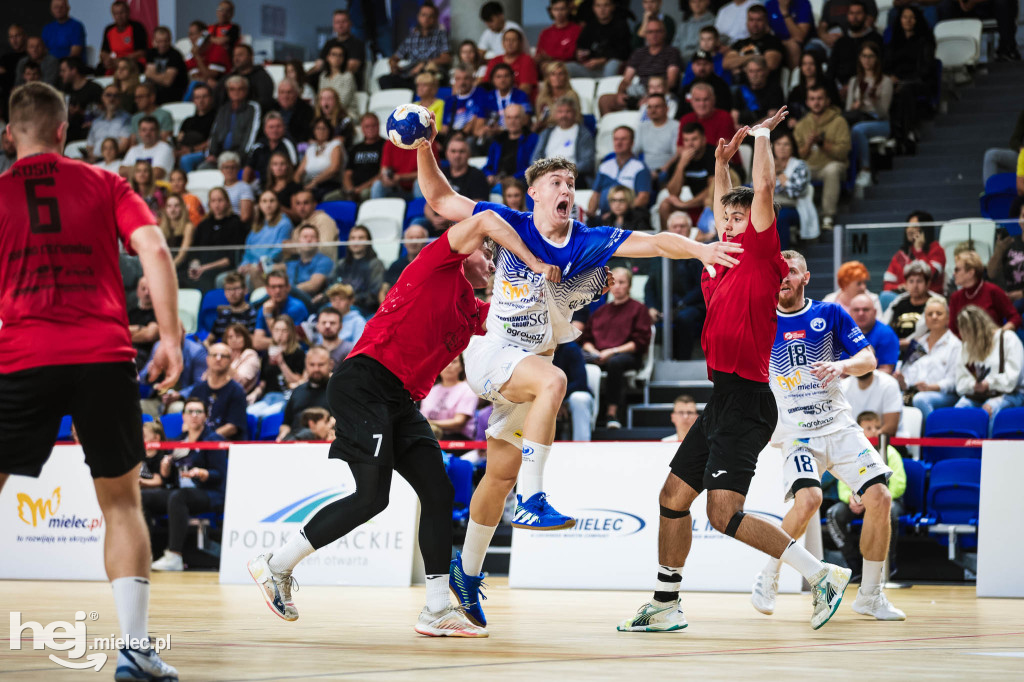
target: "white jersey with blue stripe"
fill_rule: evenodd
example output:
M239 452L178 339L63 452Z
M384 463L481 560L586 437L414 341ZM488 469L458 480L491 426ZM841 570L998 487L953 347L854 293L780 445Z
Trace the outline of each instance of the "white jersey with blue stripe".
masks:
M778 327L770 358L769 368L771 387L779 407L779 419L774 440L823 436L855 424L855 418L837 380L824 387L810 371L812 363L837 361L844 349L852 356L869 345L862 332L846 311L840 305L807 299L800 310L792 313L778 312Z
M490 209L507 221L522 239L531 252L543 262L558 266L562 272L562 282L555 284L533 272L513 253L498 247L491 304L487 322L487 335L504 343L513 344L533 353L540 353L553 349L559 344L574 340L580 333L571 324L572 314L598 297L606 284L604 266L631 232L613 227L590 227L573 220L565 240L559 244L546 239L536 229L532 214L515 211L503 205L478 201L473 214Z

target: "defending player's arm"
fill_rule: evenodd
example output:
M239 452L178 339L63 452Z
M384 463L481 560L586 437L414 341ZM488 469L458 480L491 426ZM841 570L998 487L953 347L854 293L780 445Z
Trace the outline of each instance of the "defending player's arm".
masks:
M775 221L774 198L774 191L776 180L775 166L770 137L771 132L789 113L784 105L771 117L750 129L754 137L754 152L752 164L752 174L754 193L750 214L751 224L758 233L762 232L772 227Z
M471 254L483 244L485 238L489 238L515 255L534 272L545 275L548 280L556 283L561 280L561 272L557 266L546 264L539 260L528 248L516 232L503 218L493 211L488 210L464 220L449 228L447 235L451 249L461 254Z
M740 145L750 129L745 126L738 129L728 144L722 138L718 142L715 153L716 160L714 190L713 209L715 221L715 226L719 240L724 241L726 236L725 232L726 218L721 198L732 189L732 182L729 170L729 163L738 150Z
M133 231L130 240L132 249L139 255L144 274L148 281L155 315L157 319L160 341L150 362L149 380L153 380L163 374L164 380L155 387L159 390L170 389L175 385L182 371L183 367L178 309L178 284L173 262L163 234L156 225L146 225Z
M431 111L431 132L428 143L417 148L417 180L423 196L434 211L452 222L458 222L472 217L476 202L455 192L442 173L433 154L432 147L437 134L435 115Z
M877 365L877 360L871 347L864 347L849 359L831 362L814 362L811 366L811 373L821 381L822 387L826 387L834 381L839 380L843 375L860 376L874 370Z
M733 255L742 252L742 247L734 243L722 241L706 244L669 232L663 232L652 235L634 231L626 238L615 252L616 257L633 258L662 257L674 259L696 258L701 260L711 275L715 277L713 265L719 264L731 267L739 262Z

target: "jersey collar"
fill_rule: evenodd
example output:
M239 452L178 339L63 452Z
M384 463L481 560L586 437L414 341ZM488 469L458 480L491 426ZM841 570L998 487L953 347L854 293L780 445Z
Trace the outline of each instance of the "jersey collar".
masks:
M805 313L810 307L812 302L811 299L805 298L804 300L804 304L799 310L795 312L791 312L787 313L777 308L777 312L778 316L783 317L794 317L799 316Z

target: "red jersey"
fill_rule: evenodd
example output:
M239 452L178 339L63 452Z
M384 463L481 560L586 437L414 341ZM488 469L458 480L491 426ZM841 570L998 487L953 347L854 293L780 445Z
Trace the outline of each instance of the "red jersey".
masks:
M687 123L694 122L700 123L704 128L707 144L716 147L719 139L730 141L735 134L737 129L732 117L727 111L720 109L714 109L711 116L706 119L700 119L694 111L683 116L680 120L680 127L677 139L677 146L683 146L683 128Z
M541 32L537 44L537 51L543 53L554 60L563 61L575 61L575 57L578 38L582 30L582 25L570 22L563 28L552 25Z
M514 87L522 88L523 85L536 85L538 82L538 73L535 61L528 54L522 53L511 62L508 65L512 68L514 77L513 83ZM500 64L507 63L504 55L500 55L489 60L485 74L485 80L489 80L494 68Z
M380 164L380 168L389 168L397 175L417 173L417 150L407 150L396 146L391 141L386 139L383 148ZM411 189L416 179L399 181L400 186L407 190ZM438 145L435 141L432 150L436 159L438 157Z
M747 230L729 241L742 245L744 252L736 256L740 263L730 268L719 265L715 267L717 276L712 279L705 268L702 277L702 289L707 306L707 314L702 333L702 347L706 356L709 378L713 370L736 374L748 380L767 383L769 379L769 361L776 334L778 293L782 280L788 273L788 265L781 255L776 223L759 234L748 220Z
M135 21L131 21L121 30L114 24L109 25L104 31L101 49L108 52L116 59L137 51L145 51L148 47L148 36L144 26ZM144 65L146 61L140 57L139 62Z
M405 269L377 312L367 323L361 336L349 357L365 354L379 362L399 378L414 400L420 400L426 396L441 371L466 348L472 336L483 334L489 306L474 296L472 287L463 272L462 263L469 255L452 253L446 233L425 247Z
M58 154L48 153L22 158L0 177L0 372L8 373L46 365L131 361L135 356L129 333L124 290L119 264L119 239L130 250L129 239L135 229L158 222L142 199L117 175Z

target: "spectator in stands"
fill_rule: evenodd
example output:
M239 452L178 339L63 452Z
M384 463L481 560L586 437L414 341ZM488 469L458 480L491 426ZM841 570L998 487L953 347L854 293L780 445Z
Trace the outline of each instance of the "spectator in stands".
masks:
M207 424L225 439L248 440L248 431L246 413L246 395L241 385L231 378L232 354L230 347L225 343L214 343L209 349L207 356L207 370L202 381L183 391L181 396L198 398L206 404L208 411Z
M342 176L342 188L345 199L358 202L370 198L370 192L373 185L379 178L384 142L379 133L379 120L375 114L368 113L359 118L363 141L353 146L349 155L349 159Z
M554 23L542 30L538 39L535 58L539 66L543 66L550 62L571 62L575 59L578 40L582 30L581 24L572 21L573 6L571 0L551 0L548 7L548 13Z
M201 21L192 21L189 26L187 34L190 42L190 50L184 57L190 81L204 84L211 88L215 87L220 79L230 66L230 55L223 46L215 44L209 37L206 24Z
M475 416L478 399L476 395L467 382L462 358L460 354L442 370L437 381L423 400L420 409L438 439L453 440L472 440L475 434Z
M317 296L326 286L328 277L334 266L333 260L319 251L316 245L320 235L314 225L300 225L298 229L298 245L295 251L298 257L285 263L285 267L290 281L293 285L311 299Z
M200 382L207 366L207 350L205 346L189 337L185 332L184 325L180 325L180 332L183 362L183 368L176 387L189 387ZM145 412L158 415L162 412L161 405L166 407L172 403L180 400L181 395L174 391L169 391L159 397L143 402ZM153 385L162 379L162 375L151 379L149 373L152 363L152 359L157 353L161 341L157 341L153 346L150 356L150 360L140 373L140 381Z
M211 135L217 112L213 105L213 97L211 88L203 82L192 88L192 100L195 107L195 113L183 121L177 136L178 151L180 155L179 162L180 168L187 173L196 169L207 157L209 148Z
M337 366L347 356L354 346L354 341L339 339L342 323L342 316L340 312L332 307L328 306L321 309L315 316L315 331L310 337L313 342L320 345L328 351L332 362L332 366ZM309 321L303 324L304 329Z
M666 77L668 89L675 90L679 83L683 60L678 50L667 43L665 24L659 19L648 19L646 26L647 44L631 53L622 78L617 93L602 95L597 102L602 115L610 112L637 108L640 99L646 95L646 82L651 75L662 75Z
M267 111L274 107L274 84L272 79L263 67L255 65L252 46L242 43L237 43L232 50L232 70L228 73L228 77L239 76L245 79L248 85L248 98L258 104L262 111ZM228 79L222 79L215 90L216 101L222 105L225 101L225 94L222 86Z
M807 98L808 113L797 125L794 131L800 157L805 160L811 172L811 180L823 182L821 205L821 228L827 230L832 230L842 183L848 164L848 159L851 147L849 127L843 118L840 109L832 104L824 87L816 85L809 88Z
M330 353L322 346L313 346L305 355L305 381L294 388L286 403L284 410L284 419L276 440L281 443L292 431L301 429L300 417L302 412L311 407L329 408L326 389L332 371Z
M165 487L154 487L141 491L143 510L150 519L166 515L168 528L168 544L161 557L152 563L151 569L157 571L184 571L182 554L191 516L223 508L227 471L228 449L193 449L181 448L163 457L158 470ZM186 401L182 422L183 429L179 440L188 443L226 440L207 423L207 403L197 397Z
M166 436L161 424L155 421L149 421L142 424L143 439L147 446L141 468L139 481L140 489L163 488L163 479L159 472L160 463L165 453L160 450L148 447L149 443L158 443L166 441Z
M138 126L142 119L148 117L154 118L158 121L160 129L160 139L166 142L170 142L174 124L173 118L169 112L156 105L156 87L147 81L136 86L133 97L136 105L136 112L131 119L133 143L138 134Z
M381 169L380 176L371 187L371 198L399 197L408 201L415 197L421 196L416 180L417 176L417 151L402 149L396 146L389 140L385 140L381 157ZM435 140L434 145L435 151L438 144Z
M232 21L235 13L234 3L229 0L222 0L218 5L216 11L216 23L209 26L210 42L223 47L230 56L232 49L238 44L241 37L240 27Z
M996 19L999 36L999 43L996 54L997 61L1021 61L1021 56L1017 46L1017 25L1018 3L1011 0L978 0L974 2L962 2L951 0L938 0L939 20L946 20L967 17L982 19Z
M513 73L513 86L524 92L532 98L536 91L538 76L536 64L527 52L524 52L525 36L519 29L511 28L504 31L502 42L504 49L503 54L493 57L488 63L484 78L489 78L489 74L500 64L504 64L510 67Z
M139 143L129 148L123 159L119 172L120 176L128 178L137 161L147 161L151 163L156 181L164 179L174 166L174 152L170 145L159 138L159 124L156 118L148 116L140 120L138 131Z
M500 136L492 145L485 171L489 176L511 175L522 180L527 165L540 159L559 155L573 162L577 165L577 187L583 186L594 175L596 150L595 140L589 129L579 121L578 101L564 96L553 103L553 113L555 125L542 130L539 135L528 135L525 145L531 148L532 155L525 163L521 156L524 144L518 144L518 152L513 156L517 149L513 142L511 127L507 137ZM526 118L521 108L513 112L517 126Z
M223 176L223 186L229 197L233 209L244 223L250 223L253 219L253 211L254 197L251 185L238 179L241 173L241 159L237 153L230 151L225 151L220 154L217 160L217 165Z
M227 192L224 188L218 187L210 190L208 201L209 213L196 227L193 246L221 247L215 250L199 250L189 254L190 260L186 279L194 286L204 291L215 288L217 276L223 272L233 270L240 257L238 248L244 243L247 227L233 210Z
M295 323L289 315L282 314L271 322L271 344L267 349L267 360L263 364L259 385L249 396L249 401L255 404L247 410L252 414L262 416L281 411L287 398L285 394L301 382L305 364L305 353L299 343Z
M1016 173L1022 142L1024 135L1024 109L1018 115L1015 126L1009 141L1009 148L991 148L986 150L983 163L983 173L982 184L986 184L990 177L998 173ZM1018 184L1018 194L1022 194L1020 184ZM1 65L4 57L0 57ZM0 66L0 73L2 73L2 66ZM1022 182L1018 178L1018 183ZM1024 173L1018 174L1024 176Z
M461 67L469 72L472 76L472 80L475 85L480 84L484 79L484 73L486 72L488 60L483 58L474 41L470 40L464 40L459 44L457 53L456 68Z
M836 43L850 27L848 18L849 12L849 7L853 0L826 0L820 11L819 21L816 28L817 36L811 42L819 49L827 53L833 49ZM877 23L878 10L875 0L865 0L865 8L867 15L865 22L868 26L874 27ZM895 5L905 4L902 0L896 0Z
M996 326L987 311L975 305L967 305L958 314L957 323L962 341L962 348L956 371L956 390L960 397L955 407L981 407L993 418L1003 408L1024 405L1024 346L1016 335Z
M313 72L307 73L304 69L304 64L301 60L295 59L291 59L284 62L284 73L285 79L290 79L296 84L297 90L300 94L301 99L310 104L316 97L316 90L312 87L311 82L313 79Z
M621 185L613 185L606 193L608 209L600 213L592 214L593 218L588 221L591 225L605 225L630 230L650 230L650 219L648 209L644 207L635 207L635 193L628 187Z
M477 43L479 51L487 59L505 54L507 49L504 43L504 35L509 30L517 30L523 38L522 50L528 53L529 47L525 40L525 32L520 24L506 19L504 9L501 3L492 0L483 4L480 11L480 19L486 27Z
M197 224L205 213L205 209L198 197L192 194L187 191L187 174L180 169L175 169L170 173L169 180L169 187L170 193L179 196L184 203L189 221L193 224Z
M362 76L365 64L366 44L352 33L352 22L348 10L335 10L332 19L332 27L334 35L326 41L313 68L313 72L319 72L323 70L327 63L330 51L334 46L341 46L344 50L346 57L345 67L355 78L357 88L362 89L364 85Z
M21 73L21 84L33 82L41 82L43 81L41 69L39 63L31 59L24 63Z
M121 108L130 113L134 113L137 109L134 95L136 87L140 84L138 65L133 59L118 59L114 71L114 84L119 88Z
M935 230L933 217L925 211L914 211L907 218L904 242L893 257L883 278L883 291L903 291L907 289L904 274L905 269L912 261L924 261L931 267L930 286L931 290L940 294L943 289L943 280L946 262L945 250L934 238Z
M505 206L521 212L527 212L526 199L526 188L524 182L516 178L507 178L502 185L502 199Z
M281 114L286 124L289 138L296 141L308 141L311 137L311 125L314 115L313 107L301 97L301 86L292 79L286 78L278 84L276 108Z
M666 44L673 44L676 32L676 24L674 18L662 11L662 0L641 0L642 8L642 15L636 23L632 40L632 47L637 48L645 45L647 22L653 18L662 22L666 31Z
M417 25L411 29L409 34L389 60L391 73L380 77L379 81L381 89L403 88L412 88L414 84L413 80L421 71L433 71L443 74L452 61L450 50L448 33L438 25L438 9L429 2L421 6L417 15Z
M128 3L123 0L116 0L111 6L111 14L114 21L103 30L98 66L103 68L107 74L112 74L117 59L124 58L135 60L141 67L146 65L146 52L149 47L149 39L148 32L143 24L130 18Z
M715 26L723 43L728 45L748 37L749 33L747 22L749 8L755 4L756 0L734 0L723 4L718 10L715 22Z
M194 238L195 225L191 220L183 199L181 195L172 193L167 196L162 210L159 214L159 226L164 235L169 247L178 250L174 262L175 268L179 270L184 263Z
M514 75L511 67L506 64L498 64L491 70L489 79L493 89L491 93L484 99L486 120L483 136L492 139L511 124L505 119L508 108L514 105L519 105L523 107L524 113L530 114L533 110L530 98L524 91L514 87L513 81Z
M683 16L683 21L679 23L672 45L684 56L693 55L699 48L701 28L713 27L715 20L715 14L710 9L710 0L689 0L680 3Z
M821 53L814 48L804 53L801 58L799 75L797 85L790 90L786 103L790 111L789 123L790 127L794 127L799 119L803 118L808 112L806 104L808 90L812 87L818 85L823 85L831 101L836 103L845 102L845 97L841 97L833 79L826 74Z
M293 198L297 193L304 191L300 185L294 181L295 168L287 152L283 150L279 150L271 155L267 165L267 175L263 179L263 190L273 192L277 198L282 210L295 225L297 217L292 209Z
M334 89L343 105L347 111L354 111L358 109L356 94L357 86L354 74L347 69L349 57L345 47L340 43L335 43L328 49L324 68L320 72L318 87L318 91L328 88Z
M672 423L675 429L674 433L661 439L664 442L680 442L684 440L687 434L699 416L696 402L691 395L683 394L674 399L673 405L673 410L670 417Z
M279 260L284 242L290 239L293 231L293 223L284 213L275 193L270 190L264 190L260 195L258 205L250 222L251 228L245 239L245 249L238 271L249 279L254 287L262 284L266 270L270 267L271 263Z
M120 97L117 87L111 83L103 89L102 97L103 113L92 120L87 138L86 155L88 160L95 160L100 146L105 139L112 138L116 141L117 155L119 159L127 150L130 145L131 126L130 121L131 116L120 107Z
M732 99L733 103L732 116L737 125L752 125L759 121L772 116L784 104L785 99L780 85L771 81L766 60L760 55L754 54L743 67L746 83L734 86Z
M48 53L47 48L42 39L36 36L28 37L26 56L19 61L17 68L17 85L34 80L27 77L25 73L26 68L30 65L37 67L39 74L39 79L51 85L57 86L59 82L59 59L52 54Z
M207 346L224 338L227 328L236 324L244 327L250 335L255 331L257 312L246 300L246 289L244 277L237 273L229 273L224 280L224 293L228 304L218 305L216 311L216 317L207 340Z
M62 88L65 95L68 111L68 125L67 140L74 140L84 139L87 134L88 125L98 112L101 103L103 88L85 76L85 68L78 57L68 57L60 60L59 70Z
M655 75L649 78L647 83L646 94L639 102L640 121L642 122L650 120L647 110L647 103L649 98L653 96L658 96L662 97L666 100L667 112L667 117L676 120L679 116L679 101L675 94L668 91L665 76Z
M958 288L949 298L950 316L950 329L963 339L958 326L960 312L969 305L978 307L986 312L996 326L1007 331L1014 332L1022 327L1022 318L1005 292L995 284L984 280L986 268L977 252L969 250L955 256L954 280Z
M940 296L929 297L924 309L925 332L915 336L909 347L909 354L894 375L903 391L912 397L912 404L921 411L925 422L934 409L953 406L957 402L955 372L961 351L961 342L949 328L949 311L946 301Z
M136 367L140 369L147 364L154 344L159 338L159 330L146 277L140 277L136 289L136 303L128 311L128 326L132 344L137 353L135 361Z
M865 42L860 51L856 75L850 79L846 89L846 109L843 116L851 127L851 141L858 151L860 169L855 182L859 188L872 185L872 177L870 139L877 136L888 137L891 131L888 119L893 89L892 80L881 71L881 48L873 42Z
M852 299L849 311L851 316L872 346L877 360L877 370L891 375L894 371L900 355L900 347L899 340L895 332L885 324L877 321L877 312L872 300L867 294L859 294Z
M293 165L298 162L298 155L294 143L286 137L286 125L281 114L275 111L271 111L265 115L263 123L263 133L253 147L243 171L242 180L249 184L256 185L256 180L268 177L268 166L271 156L276 152L280 151L287 154Z
M705 83L698 83L691 88L690 97L691 112L683 116L680 120L680 135L676 143L676 147L684 147L682 129L689 123L693 122L700 123L704 130L706 139L710 144L717 145L719 139L731 140L735 134L736 128L734 120L728 111L716 107L716 101L715 92L712 86Z
M749 83L750 74L746 73L746 67L754 57L763 59L766 70L765 76L767 81L775 85L780 85L780 72L783 62L785 48L780 38L770 33L768 12L762 4L752 4L747 9L746 15L747 37L733 41L723 59L723 66L734 73L734 82L741 82L746 74Z
M669 170L676 156L675 143L679 135L680 126L678 122L669 118L667 101L664 95L649 94L646 103L647 119L641 121L638 127L633 153L640 158L651 171L652 183L656 189L664 186L669 178Z
M838 289L824 297L823 301L838 303L850 314L853 300L857 295L865 294L874 302L877 316L881 318L883 311L878 296L866 289L871 277L865 265L859 261L847 261L842 264L836 274Z
M901 350L909 348L912 339L920 336L926 332L924 313L926 304L933 298L945 300L941 295L929 290L929 284L932 277L932 270L928 262L916 260L909 263L904 270L905 292L895 298L889 305L882 318L882 322L893 329L899 338Z
M460 63L453 70L453 92L450 100L451 116L450 128L454 131L460 131L472 138L479 136L483 133L488 114L486 100L490 94L483 89L476 87L472 69L468 66Z
M112 137L108 137L102 141L100 149L100 157L94 164L103 169L115 174L119 173L120 167L123 163L118 144L118 140ZM10 157L4 157L10 159L10 163L5 167L3 167L3 160L0 158L0 174L8 168L14 163L15 157L13 154L14 150L12 145ZM4 150L6 156L7 149Z
M236 323L228 326L223 335L224 343L231 349L230 377L240 385L248 395L257 385L261 371L261 362L259 356L253 347L251 334L245 325Z
M50 11L55 21L43 26L41 39L51 54L57 59L72 56L84 59L86 38L84 25L69 15L70 10L68 0L51 0Z
M158 215L162 208L166 197L164 189L156 184L152 163L148 160L141 159L136 161L133 167L130 183L133 190L143 199L154 215Z
M404 269L411 263L426 244L425 240L429 237L428 229L417 222L413 222L403 233L403 241L406 252L406 256L401 256L393 263L389 267L384 276L384 284L381 290L381 302L389 289L394 286Z
M769 0L765 5L768 16L768 21L771 31L781 40L786 52L786 62L790 69L796 68L799 63L804 44L812 34L814 21L813 10L809 0Z
M796 155L797 145L793 135L787 130L779 130L775 135L772 145L777 175L775 193L775 198L780 207L777 218L777 226L784 251L791 240L791 230L795 223L799 224L799 240L810 242L818 239L820 232L817 211L814 206L810 184L810 172L805 162Z
M355 290L348 284L333 284L326 292L329 303L329 307L337 311L341 317L341 325L338 335L339 339L353 345L360 339L366 324L366 320L360 312L353 307L355 300Z
M425 72L415 76L415 95L414 99L417 103L435 114L439 134L442 140L447 138L450 128L450 115L447 100L438 97L439 86L436 76L430 72Z
M607 428L621 428L620 416L625 410L626 387L624 377L626 371L639 369L643 364L651 338L650 316L645 305L629 296L633 275L627 268L616 268L612 273L615 282L611 285L609 301L594 312L587 321L581 339L586 361L602 366L607 373L607 405L606 410Z
M386 268L377 256L372 244L372 236L366 226L356 225L350 231L348 237L349 244L344 257L338 261L330 278L331 281L349 284L355 291L355 305L367 316L372 315L380 305L379 296Z
M1001 286L1019 313L1024 309L1024 239L1022 239L1022 228L1024 228L1024 199L1018 197L1011 206L1010 217L1019 219L1018 225L1004 224L996 230L996 241L987 268L989 279Z
M544 128L555 124L552 109L554 102L563 97L568 97L576 100L578 109L580 108L579 97L570 84L568 69L564 63L555 61L548 61L543 68L544 78L539 86L535 104L537 114L533 130L538 133ZM582 122L582 114L581 114L578 122Z
M881 432L890 438L898 436L907 437L902 422L903 399L898 381L887 373L877 370L858 377L849 376L842 380L843 393L850 404L852 413L859 414L869 411L881 416Z
M706 306L701 287L702 265L690 259L670 260L672 271L672 288L670 292L670 301L672 308L668 312L669 322L672 326L673 334L672 358L676 360L689 360L692 356L694 342L700 338L706 313ZM645 291L645 302L652 325L664 320L666 312L663 308L664 283L660 261L652 259ZM664 230L687 237L692 227L688 214L678 210L670 215L664 224ZM708 237L698 236L700 241L710 241Z
M246 159L254 144L259 130L262 109L258 103L249 100L248 80L239 75L232 75L225 80L228 101L218 108L211 131L207 158L202 167L214 168L218 157L223 151L231 151L237 153L241 159Z
M710 85L713 89L716 104L725 111L732 110L732 96L731 87L725 79L716 72L715 63L722 56L699 48L693 55L684 78L684 84L680 91L683 99L678 106L678 117L692 112L691 97L691 92L697 85L702 84ZM702 35L715 35L713 27L706 27ZM655 79L649 80L649 95ZM731 79L731 74L725 72L727 76ZM671 105L669 115L672 116Z
M300 415L301 429L289 434L285 441L322 441L333 442L335 435L334 431L335 421L328 410L320 407L312 407L303 411Z
M9 50L0 56L0 92L9 93L13 89L18 71L18 65L22 58L27 57L26 44L26 34L23 26L16 23L10 23L7 30ZM4 110L6 106L0 106L0 110Z
M596 396L592 394L589 386L587 372L582 350L578 343L570 342L556 346L553 357L553 365L564 372L567 380L564 400L559 410L558 418L563 421L567 416L571 421L572 430L569 438L574 441L587 442L591 440L592 430L591 426L597 410Z
M616 18L612 0L593 0L593 17L585 20L582 30L577 40L576 61L567 63L570 73L574 77L584 77L597 78L615 76L619 74L630 55L631 42L631 33L627 23Z
M267 350L272 344L269 322L285 315L292 320L305 320L309 313L307 307L298 298L291 296L291 285L287 274L278 270L274 270L266 274L266 289L268 296L261 305L256 318L256 327L253 339L254 347L259 351Z
M302 160L295 172L294 178L296 182L302 184L305 190L312 192L316 201L322 201L327 194L341 188L340 175L345 162L344 148L340 139L332 137L332 128L325 118L317 118L313 124L313 139L307 147Z
M883 43L883 37L875 30L864 0L850 0L847 11L845 27L841 27L831 51L829 63L829 75L841 86L840 98L846 99L851 80L857 76L861 63L862 46L866 43L873 43L880 50ZM877 68L881 69L881 59L879 58Z
M702 212L705 200L711 188L715 173L715 147L707 143L703 127L700 123L690 121L681 126L680 135L683 144L677 149L672 174L666 185L668 195L659 206L659 214L662 225L666 225L670 214L677 211L685 211L692 223L696 222ZM684 186L689 189L690 199L682 199Z
M451 135L446 146L445 155L448 165L442 172L455 192L474 201L488 201L490 190L487 178L483 171L469 165L470 149L465 137L460 134Z
M883 69L892 79L895 85L893 103L890 111L891 135L897 140L897 152L911 154L916 153L917 129L919 122L918 99L931 94L934 90L935 58L935 42L931 30L917 6L906 5L900 10L898 25L893 28L892 38L886 47Z
M292 222L296 225L308 223L313 225L318 229L320 243L338 242L339 232L338 227L335 221L323 211L317 208L312 193L306 190L301 190L292 195ZM333 258L337 256L337 248L333 246L321 246L321 252ZM293 241L297 238L293 230Z
M144 60L146 64L144 72L147 82L153 83L156 87L157 104L182 101L188 84L187 66L181 54L172 45L172 37L170 29L165 26L158 26L153 33L153 47L146 51Z

